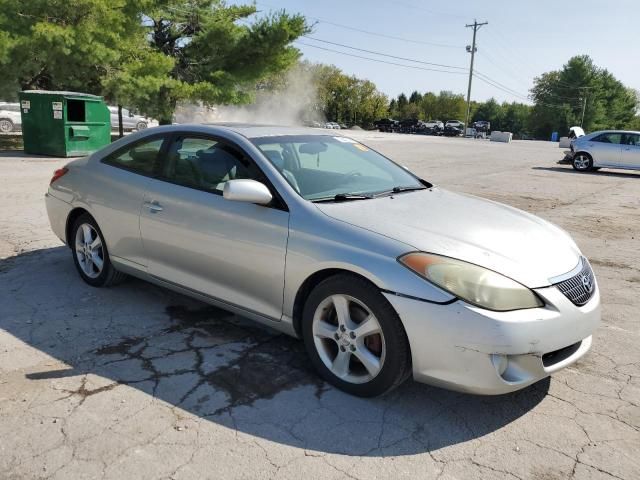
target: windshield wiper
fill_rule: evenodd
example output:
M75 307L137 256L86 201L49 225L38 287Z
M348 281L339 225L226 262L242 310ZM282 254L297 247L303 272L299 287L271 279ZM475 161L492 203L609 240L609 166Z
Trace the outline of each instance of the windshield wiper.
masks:
M390 195L396 193L421 190L427 189L427 187L425 186L396 186L389 190L378 193L375 195L376 197Z
M339 193L331 197L327 197L311 200L315 203L326 202L335 202L355 200L363 200L375 198L371 195L362 194L346 193Z

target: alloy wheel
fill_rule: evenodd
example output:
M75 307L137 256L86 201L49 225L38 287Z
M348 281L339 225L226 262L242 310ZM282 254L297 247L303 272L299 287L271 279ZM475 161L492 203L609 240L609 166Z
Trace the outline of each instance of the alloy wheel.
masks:
M579 153L574 160L574 166L575 166L577 170L588 170L590 161L588 157L586 155L580 154Z
M93 279L98 277L102 272L104 265L104 251L102 241L99 234L93 226L88 223L83 223L77 228L75 238L75 251L78 262L84 274L88 277Z
M351 296L335 294L327 298L318 305L314 314L312 328L314 344L320 358L326 367L337 377L344 381L356 384L368 382L378 375L384 364L386 352L385 340L380 323L367 306Z
M8 133L12 131L13 129L13 125L11 121L4 119L0 121L0 132L4 133Z

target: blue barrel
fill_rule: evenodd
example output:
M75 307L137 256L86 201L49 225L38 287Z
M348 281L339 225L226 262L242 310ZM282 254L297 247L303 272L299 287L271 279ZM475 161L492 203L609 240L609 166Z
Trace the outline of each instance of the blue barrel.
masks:
M559 140L559 136L558 132L552 132L551 137L551 141L554 142L558 142Z

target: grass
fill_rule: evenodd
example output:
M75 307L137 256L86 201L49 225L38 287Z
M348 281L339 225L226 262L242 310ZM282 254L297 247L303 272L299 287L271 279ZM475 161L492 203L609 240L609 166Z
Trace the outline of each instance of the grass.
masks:
M9 151L18 150L23 150L23 140L21 135L0 135L0 150L11 150Z

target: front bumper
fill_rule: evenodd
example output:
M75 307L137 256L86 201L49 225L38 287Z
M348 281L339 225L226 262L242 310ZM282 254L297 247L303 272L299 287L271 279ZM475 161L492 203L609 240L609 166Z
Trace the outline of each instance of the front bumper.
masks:
M507 312L494 312L472 306L460 300L446 306L386 293L386 297L396 310L402 321L410 342L414 380L464 392L490 395L507 393L526 387L573 363L587 353L591 345L591 335L600 322L600 301L598 286L589 303L579 307L575 306L554 286L536 289L536 293L546 302L545 307Z

